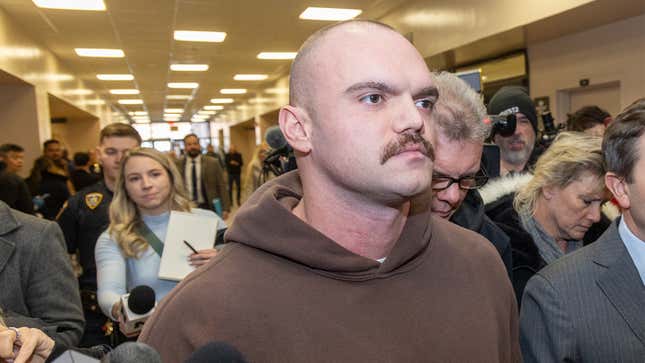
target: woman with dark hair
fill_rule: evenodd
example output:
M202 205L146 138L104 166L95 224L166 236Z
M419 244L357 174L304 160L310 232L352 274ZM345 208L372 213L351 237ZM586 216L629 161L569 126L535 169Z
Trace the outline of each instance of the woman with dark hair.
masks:
M567 126L567 131L572 131L583 132L595 136L603 137L607 125L612 121L611 115L606 111L596 106L585 106L572 114L568 115Z

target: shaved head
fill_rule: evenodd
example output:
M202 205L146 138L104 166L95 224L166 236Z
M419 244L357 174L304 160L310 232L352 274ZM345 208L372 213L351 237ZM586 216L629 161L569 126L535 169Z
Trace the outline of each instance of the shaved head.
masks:
M309 112L313 111L309 102L311 98L311 90L316 83L312 73L316 69L314 61L317 59L318 51L327 38L328 35L341 28L350 27L354 27L369 28L374 27L391 31L398 34L393 28L388 25L378 22L370 20L351 20L333 24L323 28L314 33L304 42L299 51L291 66L289 85L290 89L289 96L289 101L290 105L304 108Z

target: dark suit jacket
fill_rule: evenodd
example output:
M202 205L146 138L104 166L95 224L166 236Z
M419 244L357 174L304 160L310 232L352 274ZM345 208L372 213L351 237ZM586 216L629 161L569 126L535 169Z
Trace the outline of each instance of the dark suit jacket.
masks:
M221 201L223 211L230 211L230 203L227 190L226 181L220 164L217 159L206 155L201 155L201 176L202 190L206 193L205 197L208 205L211 210L213 209L212 200L218 197ZM184 182L188 183L185 178L186 156L178 161L177 165L184 181Z
M561 258L540 271L529 281L524 293L521 311L521 345L525 362L645 362L645 287L632 260L619 235L617 218L598 241L580 250Z

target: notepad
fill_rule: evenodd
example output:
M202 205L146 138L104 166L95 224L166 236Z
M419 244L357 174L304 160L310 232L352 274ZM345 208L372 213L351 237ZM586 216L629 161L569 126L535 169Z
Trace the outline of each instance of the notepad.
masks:
M193 253L188 246L183 243L184 240L188 241L195 249L199 250L213 248L219 221L214 213L212 217L204 214L199 214L184 212L172 211L170 217L163 249L158 276L161 279L180 281L191 272L195 270L195 267L191 266L188 261L188 257Z

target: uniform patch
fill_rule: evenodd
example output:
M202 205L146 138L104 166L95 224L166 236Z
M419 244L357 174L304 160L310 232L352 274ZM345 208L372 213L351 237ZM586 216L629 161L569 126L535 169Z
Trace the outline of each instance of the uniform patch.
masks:
M94 210L101 202L103 198L103 194L95 192L93 193L88 193L85 197L85 202L88 208L92 210Z

